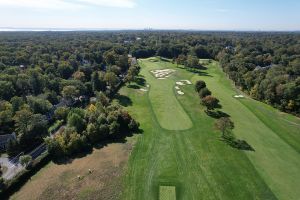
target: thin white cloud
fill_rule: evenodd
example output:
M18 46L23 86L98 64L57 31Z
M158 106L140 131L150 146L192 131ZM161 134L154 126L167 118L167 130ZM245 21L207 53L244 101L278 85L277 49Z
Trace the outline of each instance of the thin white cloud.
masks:
M0 6L20 7L39 9L58 9L73 8L77 8L82 7L82 5L70 3L63 0L42 0L44 1L36 0L0 0Z
M117 7L132 8L136 6L135 0L0 0L0 5L3 10L3 6L16 7L21 7L37 9L57 9L61 10L68 9L77 9L92 6L100 6L113 7ZM0 10L1 12L1 7Z
M119 7L121 7L132 8L136 6L136 4L135 0L78 0L76 1L81 2L85 4L90 4L100 6Z

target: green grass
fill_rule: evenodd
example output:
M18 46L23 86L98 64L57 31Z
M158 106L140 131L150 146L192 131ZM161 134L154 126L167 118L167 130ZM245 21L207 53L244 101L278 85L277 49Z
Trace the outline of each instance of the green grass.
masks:
M141 128L145 131L138 138L130 158L126 175L124 180L125 190L122 198L130 200L151 199L156 200L159 196L159 185L172 185L176 187L176 199L231 199L297 199L299 190L295 189L299 184L299 154L279 136L270 129L252 112L244 105L249 99L237 100L232 97L236 92L220 70L217 65L210 64L207 76L199 76L180 68L168 62L161 61L150 64L146 60L142 60L142 69L141 74L151 85L149 93L142 92L137 89L125 87L121 90L121 94L129 97L133 103L126 108L141 124ZM246 152L233 149L220 140L220 133L213 129L214 119L206 115L193 86L183 87L184 96L179 96L173 94L182 108L189 117L193 126L187 130L168 130L162 127L159 116L154 108L161 99L156 99L157 95L151 95L153 88L161 85L160 80L150 80L149 72L154 65L160 65L156 68L173 68L177 70L170 81L183 80L192 80L205 79L209 87L221 101L223 108L232 118L236 125L234 132L238 138L245 139L255 148L256 152ZM289 182L292 174L295 178L294 183ZM284 156L287 162L283 163L279 160ZM168 99L172 93L164 93ZM289 121L297 120L289 115ZM282 171L276 171L282 167L287 167ZM173 83L164 87L174 87ZM275 155L270 156L271 148ZM175 120L173 116L170 116L170 121ZM288 134L290 126L284 132ZM173 124L182 122L173 121ZM272 108L271 111L277 113Z
M176 200L176 188L173 186L160 186L159 200Z
M144 77L147 81L151 88L149 94L149 98L151 102L151 106L156 116L161 127L168 130L183 130L191 128L193 124L192 123L189 117L184 110L174 95L175 90L174 92L176 74L171 75L171 77L167 79L163 80L158 80L151 74L150 70L160 69L164 69L168 68L168 65L163 65L166 63L160 62L151 62L151 60L144 60L139 62L143 68L148 69L143 72Z
M223 107L223 111L230 115L235 124L234 134L239 138L245 139L256 151L246 153L251 162L261 177L262 177L273 192L279 199L299 199L300 195L299 185L300 183L300 156L299 152L300 144L300 135L299 128L300 120L287 114L283 114L269 106L249 98L241 99L240 100L232 98L232 95L236 94L236 90L232 86L221 71L216 62L211 65L207 71L211 76L201 77L207 84L210 90L212 90L213 94L219 98ZM193 80L199 79L199 77L194 77Z

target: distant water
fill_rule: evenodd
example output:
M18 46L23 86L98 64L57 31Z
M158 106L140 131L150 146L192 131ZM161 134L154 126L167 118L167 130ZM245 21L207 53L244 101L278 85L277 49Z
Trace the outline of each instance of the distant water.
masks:
M0 28L0 32L9 32L24 31L31 31L35 32L46 31L76 31L76 29L61 29L49 28L46 29L45 27L45 29L41 28L37 29L29 28ZM81 29L77 29L78 30L83 30Z

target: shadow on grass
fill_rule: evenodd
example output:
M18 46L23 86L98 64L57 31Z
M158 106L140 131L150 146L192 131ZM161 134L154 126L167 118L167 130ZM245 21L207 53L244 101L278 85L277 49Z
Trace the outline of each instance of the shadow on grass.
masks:
M121 105L125 107L132 106L133 102L132 101L129 97L119 94L118 93L116 97L115 97L119 102Z
M127 86L128 88L133 89L138 89L142 88L138 85L134 84L131 84Z
M254 153L255 149L253 147L244 140L234 139L236 138L230 137L222 137L221 140L225 142L227 144L233 148L240 150L247 151L253 151Z
M230 117L230 115L228 115L228 114L218 110L219 111L206 111L206 114L211 117L217 119L224 117Z
M139 76L139 78L138 76L134 82L140 86L145 86L146 84L146 80L141 76Z
M131 137L136 134L142 134L144 131L142 129L138 129L137 131L133 133L129 133L122 135L117 138L112 138L93 144L86 146L84 149L78 150L81 151L70 156L60 157L59 158L51 157L52 161L56 164L61 165L70 164L76 159L78 159L86 157L88 155L92 154L94 149L98 149L98 150L108 146L108 145L113 144L120 143L124 144L127 142L126 138L129 137Z

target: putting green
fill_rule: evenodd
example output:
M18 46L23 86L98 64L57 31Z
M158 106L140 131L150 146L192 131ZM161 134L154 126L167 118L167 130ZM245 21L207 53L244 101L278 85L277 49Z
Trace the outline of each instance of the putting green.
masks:
M156 116L161 127L168 130L184 130L189 129L194 125L187 114L180 104L175 95L174 86L175 88L176 77L174 73L168 78L161 80L154 77L150 71L157 69L166 69L170 67L163 62L154 62L150 60L145 59L138 61L142 67L141 74L146 77L147 82L150 86L149 98L151 103L152 108ZM182 86L185 87L193 87L191 86Z

